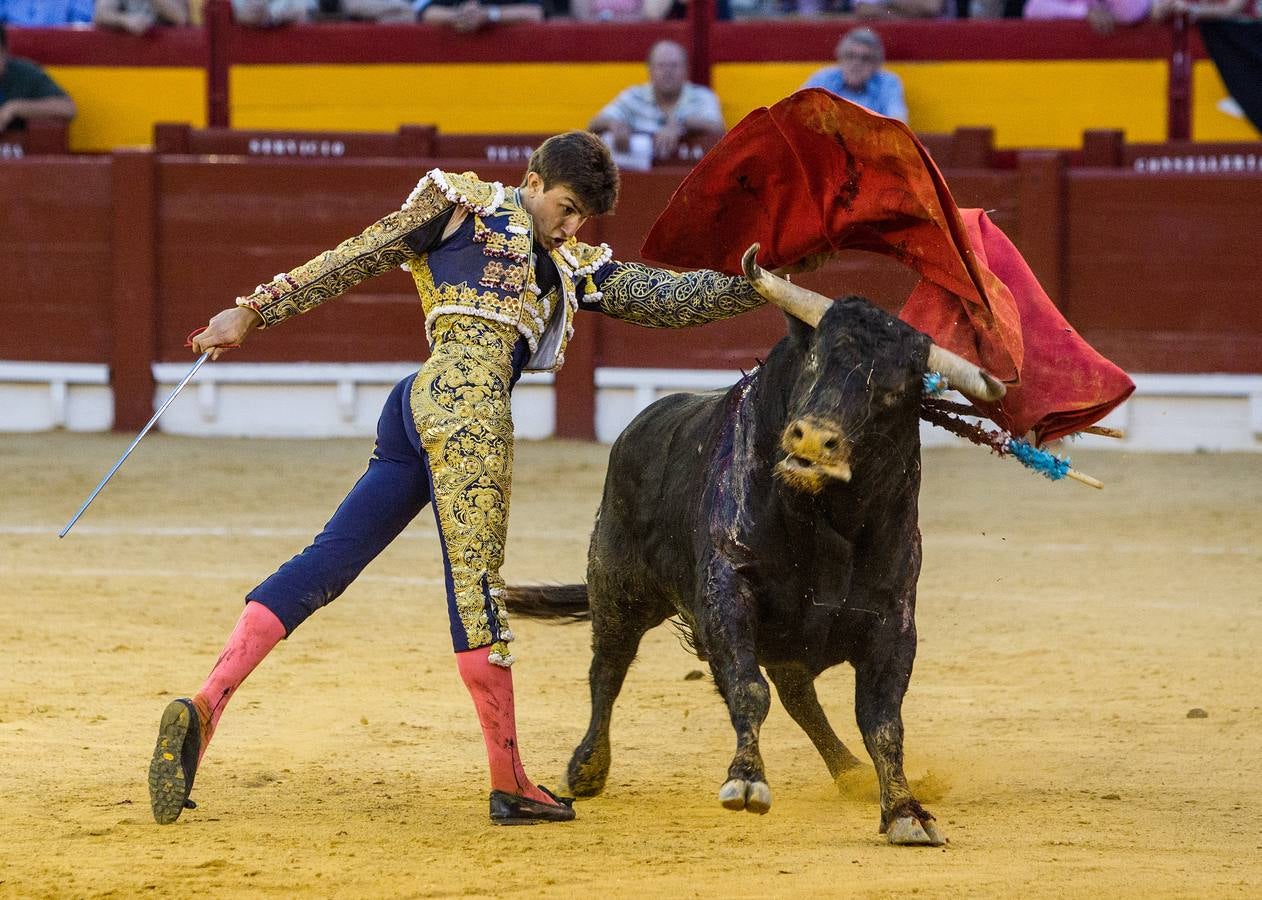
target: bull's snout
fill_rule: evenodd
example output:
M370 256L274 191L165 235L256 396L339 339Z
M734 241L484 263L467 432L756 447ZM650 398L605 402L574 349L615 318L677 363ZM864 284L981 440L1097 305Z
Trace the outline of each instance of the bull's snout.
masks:
M850 443L839 429L820 420L808 417L795 420L786 426L781 439L781 447L785 455L776 467L776 475L792 487L809 493L818 493L832 480L847 482L851 479L850 456Z

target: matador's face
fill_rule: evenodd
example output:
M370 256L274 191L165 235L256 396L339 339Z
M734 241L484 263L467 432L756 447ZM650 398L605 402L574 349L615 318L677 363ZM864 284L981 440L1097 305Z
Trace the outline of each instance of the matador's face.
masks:
M545 190L543 181L537 172L529 172L522 190L523 206L532 217L535 240L546 249L554 250L574 235L589 217L575 198L573 189L564 184L557 184Z

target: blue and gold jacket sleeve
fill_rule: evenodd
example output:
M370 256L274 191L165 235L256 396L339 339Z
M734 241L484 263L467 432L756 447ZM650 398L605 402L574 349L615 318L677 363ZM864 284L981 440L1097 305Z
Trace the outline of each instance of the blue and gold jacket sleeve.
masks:
M593 273L590 285L582 297L581 305L634 324L650 327L677 328L694 326L732 317L760 306L765 302L746 278L707 270L679 273L643 264L611 261Z
M399 210L375 222L359 234L290 271L276 275L271 281L257 286L251 294L237 299L236 304L255 310L263 320L262 327L271 327L292 317L309 311L367 279L387 272L417 258L431 237L436 238L442 232L438 222L448 217L442 215L453 207L453 203L431 184L424 180Z

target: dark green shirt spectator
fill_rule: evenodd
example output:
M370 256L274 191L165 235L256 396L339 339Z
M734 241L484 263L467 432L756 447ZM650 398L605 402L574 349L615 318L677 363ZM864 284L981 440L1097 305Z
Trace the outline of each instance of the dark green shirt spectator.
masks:
M12 127L22 127L26 120L39 118L71 120L76 111L73 101L39 65L29 60L9 56L7 50L7 34L0 23L0 132Z

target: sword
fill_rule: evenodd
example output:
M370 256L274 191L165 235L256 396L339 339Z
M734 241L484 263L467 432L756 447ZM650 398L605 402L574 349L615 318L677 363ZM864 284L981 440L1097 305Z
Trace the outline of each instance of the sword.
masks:
M210 358L213 349L204 352L158 409L121 456L108 471L75 514L57 536L62 539L71 529L136 447L205 362ZM190 335L186 346L191 346L192 338L205 329L201 327ZM230 349L230 347L218 348L221 349Z

